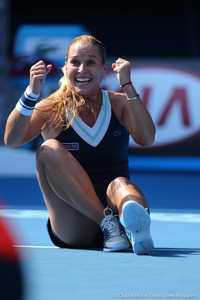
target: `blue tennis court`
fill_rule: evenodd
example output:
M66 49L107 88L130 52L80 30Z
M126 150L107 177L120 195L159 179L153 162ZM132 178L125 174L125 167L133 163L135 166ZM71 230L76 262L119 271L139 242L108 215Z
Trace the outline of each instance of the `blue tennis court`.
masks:
M135 172L132 173L133 179L143 190L150 204L152 223L151 230L155 245L155 250L151 256L136 256L132 251L117 253L105 253L101 249L85 250L59 249L52 244L47 233L46 226L48 215L43 203L34 173L25 174L33 168L32 159L25 156L22 157L31 164L20 174L21 170L18 170L18 175L5 170L0 179L0 195L6 206L1 209L0 215L10 220L18 237L16 246L21 254L25 288L25 300L83 299L102 300L142 298L151 299L173 298L178 299L200 299L200 237L200 217L199 190L200 174L198 170L191 169L175 169L165 170L167 164L155 164L150 168L150 160L145 162L145 169L139 162L139 158L130 158L131 166L135 160Z

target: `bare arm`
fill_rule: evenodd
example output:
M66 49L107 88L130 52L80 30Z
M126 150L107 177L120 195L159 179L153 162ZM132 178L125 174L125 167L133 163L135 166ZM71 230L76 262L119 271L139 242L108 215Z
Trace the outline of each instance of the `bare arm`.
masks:
M122 116L122 120L125 126L131 135L134 141L138 144L142 146L149 146L154 142L155 134L155 127L151 117L148 111L142 101L139 99L134 100L130 101L126 99L126 102L124 103ZM131 85L125 87L124 90L129 99L136 95L136 91L134 94L134 89Z
M5 131L4 140L6 145L12 147L16 147L20 146L36 137L41 133L43 124L46 122L45 117L39 110L34 110L33 115L29 116L26 116L22 114L15 108L11 113L8 118ZM39 94L47 76L51 69L51 65L46 66L42 60L33 66L30 70L30 83L29 90L35 94ZM40 106L41 104L36 105Z
M30 120L31 117L24 116L18 112L19 111L15 108L11 113L8 118L6 125L5 133L4 137L4 141L7 146L13 147L17 147L23 145L25 142L25 137L27 132L29 128Z
M115 108L120 120L125 126L135 142L142 146L148 146L152 144L154 140L155 136L155 127L151 117L148 111L145 106L139 98L134 100L127 100L128 98L132 98L138 95L132 84L128 84L130 85L125 85L123 89L126 94L115 94L115 98L118 103L114 104ZM113 70L115 71L120 85L124 84L131 81L130 78L130 62L122 59L118 59L114 65L113 63Z
M38 136L42 131L42 128L44 124L47 120L45 114L35 109L34 113L31 117L25 116L19 113L17 109L15 108L11 113L7 121L4 139L5 144L10 147L18 147L32 140Z

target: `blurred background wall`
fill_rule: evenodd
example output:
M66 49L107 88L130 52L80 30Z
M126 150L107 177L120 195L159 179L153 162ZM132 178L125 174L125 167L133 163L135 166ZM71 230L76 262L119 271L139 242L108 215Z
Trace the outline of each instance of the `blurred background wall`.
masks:
M107 1L103 0L99 2L91 1L63 1L59 0L55 1L35 0L24 1L20 0L10 0L10 14L11 18L10 22L11 46L18 26L22 24L83 24L88 28L90 32L104 43L107 49L108 56L139 57L171 57L184 58L199 57L200 43L199 39L200 29L200 25L199 10L200 4L198 0L156 1L141 0L139 1L125 1L117 3L113 0Z
M119 85L111 67L112 63L119 57L130 60L132 64L131 74L133 83L151 114L157 129L155 144L146 148L139 147L130 140L130 166L133 179L150 197L152 208L167 207L200 208L199 199L200 161L200 36L200 2L196 0L158 1L125 1L121 2L101 0L101 2L87 1L5 0L0 0L0 31L1 35L0 50L0 145L3 146L3 137L6 119L29 82L29 70L32 64L41 59L53 64L53 68L47 79L42 91L42 97L46 97L58 87L58 81L61 75L60 69L65 60L66 48L74 37L83 34L92 34L102 42L106 48L108 63L108 72L102 83L102 88L120 91ZM17 186L16 176L34 176L34 191L36 186L34 158L35 152L43 140L39 138L22 147L23 152L18 160L10 149L3 150L0 146L1 155L0 168L0 191L3 198L9 198L8 202L12 203L14 197L11 189L9 197L7 187L10 183L7 176L11 176L14 193L20 195ZM30 159L31 167L31 175L26 164L21 163ZM18 203L25 201L22 194L18 199ZM42 200L40 193L37 198L39 204ZM29 182L28 188L33 187L33 181ZM29 202L34 202L36 198L33 192L33 199ZM20 174L13 171L20 169Z
M30 66L41 58L53 63L54 68L43 90L43 98L58 87L57 83L61 75L60 68L64 63L66 48L70 42L75 36L85 33L91 34L103 42L107 52L109 72L111 69L111 65L119 56L132 61L132 79L138 90L143 97L153 117L158 129L157 138L159 139L152 148L139 149L132 144L130 148L132 153L159 154L161 149L162 154L185 155L199 155L200 151L200 122L197 116L200 111L199 97L200 87L200 2L195 0L161 1L124 1L120 3L102 0L99 4L93 1L58 1L34 0L27 1L17 0L1 0L0 9L0 30L1 34L0 53L0 123L0 144L3 144L3 135L6 118L28 83ZM114 77L108 72L108 81L103 83L105 88L119 90ZM158 67L163 69L156 73L154 81L149 80L153 71L158 70ZM35 141L28 147L34 150L38 147ZM164 138L174 134L177 129L177 134L169 141ZM171 72L166 79L164 75L170 67ZM146 67L142 75L137 72ZM177 74L177 69L183 70ZM193 73L193 79L188 73ZM178 115L179 121L175 120ZM79 30L76 26L80 26Z
M11 36L10 29L10 4L8 0L1 0L0 3L0 38L1 36L0 45L0 145L4 144L3 143L3 139L5 123L8 115L10 111L10 105L12 94L10 88L11 90L11 84L9 76L9 58L11 54L9 47L10 37Z

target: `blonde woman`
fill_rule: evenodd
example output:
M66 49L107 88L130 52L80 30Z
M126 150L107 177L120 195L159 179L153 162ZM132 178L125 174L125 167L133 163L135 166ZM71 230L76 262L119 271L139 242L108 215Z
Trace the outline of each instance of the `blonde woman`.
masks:
M127 156L129 133L135 142L143 146L149 146L154 142L155 128L150 115L138 95L132 84L130 76L130 63L120 57L112 66L124 93L100 90L100 84L102 77L106 74L107 66L104 48L101 42L94 37L85 35L74 39L68 48L65 65L63 69L64 76L60 79L60 88L48 98L36 103L47 76L52 66L40 61L30 68L30 84L11 113L7 121L5 136L5 142L7 146L16 147L22 145L35 138L41 133L45 141L38 150L36 158L37 162L37 178L49 213L48 230L51 239L55 245L65 248L85 248L102 246L105 251L121 251L129 248L128 235L135 254L150 254L154 247L150 232L150 219L147 201L139 188L129 180L128 160Z

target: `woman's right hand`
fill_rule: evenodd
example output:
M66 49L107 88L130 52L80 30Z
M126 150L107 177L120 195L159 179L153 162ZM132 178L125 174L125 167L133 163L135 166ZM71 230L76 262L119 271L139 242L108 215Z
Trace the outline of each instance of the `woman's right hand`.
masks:
M46 77L50 72L52 68L52 65L50 64L46 66L44 62L41 60L32 66L30 70L30 84L29 88L32 93L36 94L36 95L40 93L43 85L44 85Z

